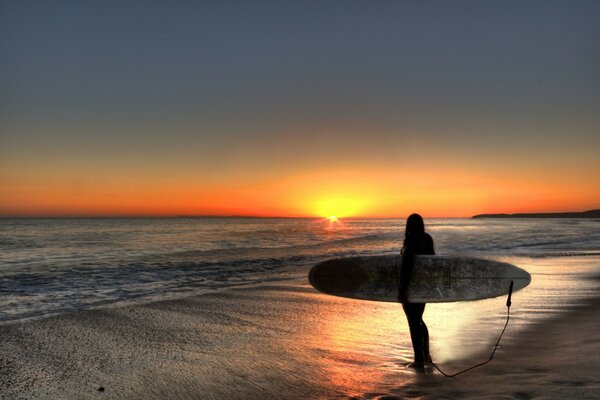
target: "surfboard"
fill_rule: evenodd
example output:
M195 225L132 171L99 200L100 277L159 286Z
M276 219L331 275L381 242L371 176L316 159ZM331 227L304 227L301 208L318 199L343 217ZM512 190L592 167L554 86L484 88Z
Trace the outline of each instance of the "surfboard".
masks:
M413 272L407 293L408 301L418 303L469 301L495 297L508 294L511 280L514 284L513 291L522 289L529 285L531 278L530 274L521 268L507 263L484 259L461 257L415 255ZM398 302L398 285L402 261L401 256L393 255L340 258L323 261L314 266L309 273L309 281L313 287L322 293L355 299L394 302Z

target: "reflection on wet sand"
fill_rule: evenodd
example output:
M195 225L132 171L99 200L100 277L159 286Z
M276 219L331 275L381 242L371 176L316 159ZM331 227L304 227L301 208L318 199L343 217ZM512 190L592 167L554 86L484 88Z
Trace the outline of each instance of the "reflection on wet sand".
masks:
M405 319L400 304L368 302L337 298L327 296L318 311L318 319L323 322L317 335L318 339L313 338L314 344L324 351L325 355L319 359L319 366L328 380L327 385L344 397L377 397L384 387L397 390L405 386L412 386L419 375L403 366L412 360L412 352Z
M322 295L320 297L317 320L322 321L312 338L305 339L321 350L323 355L318 361L322 374L327 377L329 386L345 397L375 398L385 395L424 396L423 389L435 381L445 379L429 368L423 374L405 367L413 357L407 322L400 304L354 300ZM492 299L488 301L438 304L428 304L424 318L430 327L432 354L436 362L448 362L455 369L478 361L469 358L491 347L503 322L500 318L484 326L485 309L489 308L501 312L504 299ZM308 336L312 333L305 331Z

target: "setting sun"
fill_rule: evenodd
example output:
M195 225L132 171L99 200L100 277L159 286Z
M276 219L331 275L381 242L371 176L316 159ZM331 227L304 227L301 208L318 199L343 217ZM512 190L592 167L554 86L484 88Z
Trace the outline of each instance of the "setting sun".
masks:
M338 218L355 216L359 215L365 211L366 205L371 203L372 199L367 199L362 196L358 196L353 193L349 195L342 195L320 198L312 202L307 201L307 211L317 215L326 215L329 220L337 220Z
M328 218L329 221L334 222L338 221L338 218L334 215L330 215Z

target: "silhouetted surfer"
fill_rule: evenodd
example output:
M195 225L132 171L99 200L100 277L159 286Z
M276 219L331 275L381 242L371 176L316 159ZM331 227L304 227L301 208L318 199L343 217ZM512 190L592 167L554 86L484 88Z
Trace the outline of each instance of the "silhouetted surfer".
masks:
M404 311L408 321L414 353L414 361L408 365L408 367L420 369L424 368L425 363L431 363L431 358L429 348L429 335L427 327L425 323L422 319L425 307L425 303L410 303L407 299L407 290L412 274L414 258L415 255L434 255L434 250L433 239L425 231L423 219L419 214L412 214L407 219L404 242L402 252L402 263L400 275L399 290L399 301L402 302Z

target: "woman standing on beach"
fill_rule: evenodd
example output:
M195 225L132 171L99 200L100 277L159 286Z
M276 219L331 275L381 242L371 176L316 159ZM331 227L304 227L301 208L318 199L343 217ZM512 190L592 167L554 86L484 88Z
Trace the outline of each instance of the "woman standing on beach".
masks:
M399 292L399 301L403 304L403 308L408 321L414 353L414 361L406 367L421 369L424 368L425 363L431 363L431 358L429 348L429 335L427 327L425 323L422 319L425 307L425 303L414 303L408 302L407 296L407 292L414 264L414 255L434 255L434 250L433 239L425 231L423 218L418 214L413 214L408 217L406 225L405 235L402 252L402 263L400 275Z

